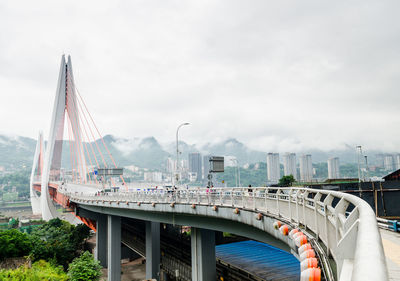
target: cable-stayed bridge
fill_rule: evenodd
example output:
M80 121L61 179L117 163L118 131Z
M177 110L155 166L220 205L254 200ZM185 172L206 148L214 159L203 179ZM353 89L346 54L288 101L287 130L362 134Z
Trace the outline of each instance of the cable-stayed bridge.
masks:
M121 174L118 179L95 171L113 171L117 166L74 82L71 59L63 56L61 63L50 129L45 148L42 133L38 136L31 177L31 198L33 212L42 214L43 219L48 220L57 216L56 204L68 209L96 232L96 257L103 266L108 266L108 280L120 280L121 264L121 242L146 257L146 278L160 279L160 269L170 263L165 259L161 265L160 238L160 224L191 226L191 270L182 269L176 278L180 280L216 280L215 231L229 232L272 245L291 253L301 262L301 280L388 280L385 258L374 212L366 202L357 197L339 192L301 188L258 187L246 188L195 188L174 190L152 189L130 190ZM140 245L125 234L122 221L126 218L145 221L144 245ZM64 138L68 139L69 167L61 167ZM117 192L103 192L106 184L119 188Z

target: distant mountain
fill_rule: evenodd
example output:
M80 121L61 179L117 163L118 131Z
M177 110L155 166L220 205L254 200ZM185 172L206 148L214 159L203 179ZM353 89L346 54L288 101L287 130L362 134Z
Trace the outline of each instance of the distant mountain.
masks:
M155 169L159 169L163 167L167 159L170 154L164 150L158 142L154 137L149 137L141 139L136 138L132 140L124 139L115 139L111 136L105 136L111 139L112 137L112 141L108 141L110 145L114 148L114 152L112 153L115 157L119 159L120 165L134 165L145 168Z
M4 166L5 168L9 168L27 166L31 166L32 164L33 156L36 144L35 140L30 138L15 136L0 135L0 166Z
M136 165L143 168L156 169L164 169L167 157L176 158L176 143L174 142L162 145L153 137L127 139L123 138L119 138L111 135L106 135L102 140L96 140L96 143L87 143L83 146L90 151L92 164L95 165L96 160L100 166L104 166L103 158L109 167L113 164L103 143L104 141L118 166ZM251 149L233 137L220 142L212 143L211 142L201 146L194 144L188 144L182 141L179 142L179 149L181 153L181 159L188 159L188 154L192 152L199 152L204 155L229 156L235 156L241 165L248 163L266 162L266 156L268 151L263 152ZM30 138L15 136L0 135L0 165L9 168L27 166L31 166L35 148L36 140ZM331 157L339 157L341 163L354 163L356 160L355 148L348 146L341 150L324 151L316 150L304 151L304 153L311 154L314 163L325 162ZM69 141L64 141L63 148L62 166L67 168L71 166ZM378 151L368 151L369 159L369 163L373 163L375 158L375 154L382 153ZM297 152L298 157L303 153ZM92 148L95 152L95 156L93 155ZM99 153L97 148L100 148L101 153Z
M245 145L234 138L229 138L224 141L216 143L209 143L204 146L200 149L208 154L224 156L235 156L238 160L240 164L248 163L265 162L266 160L266 153L264 152L252 150Z

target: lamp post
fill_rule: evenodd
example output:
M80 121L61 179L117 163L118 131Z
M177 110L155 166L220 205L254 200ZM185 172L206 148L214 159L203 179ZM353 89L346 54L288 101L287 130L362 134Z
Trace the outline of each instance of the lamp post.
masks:
M240 169L239 164L237 159L235 158L236 159L231 159L231 162L236 163L236 176L235 174L236 181L235 181L237 185L238 182L238 187L242 186L241 185L240 180ZM237 182L237 178L238 176L238 180Z
M177 185L179 182L179 154L178 141L178 137L179 129L183 126L185 126L191 124L186 122L181 124L177 127L176 134L176 179Z

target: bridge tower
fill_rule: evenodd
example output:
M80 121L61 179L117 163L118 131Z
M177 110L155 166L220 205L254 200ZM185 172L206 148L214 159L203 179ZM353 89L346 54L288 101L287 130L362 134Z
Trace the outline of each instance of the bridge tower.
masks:
M71 124L73 137L77 142L73 149L75 154L80 160L76 167L76 174L81 182L86 182L86 164L82 144L80 132L80 125L78 108L71 59L68 55L68 62L65 61L65 57L63 54L61 61L60 69L50 128L49 132L48 141L45 152L41 183L42 188L40 204L41 213L44 220L54 219L56 210L51 200L48 187L49 181L60 181L61 161L65 115L67 114Z
M43 137L43 133L40 131L39 133L35 151L30 179L30 196L32 211L33 214L41 214L41 207L40 198L34 189L34 181L41 177L43 168L43 154L44 146Z

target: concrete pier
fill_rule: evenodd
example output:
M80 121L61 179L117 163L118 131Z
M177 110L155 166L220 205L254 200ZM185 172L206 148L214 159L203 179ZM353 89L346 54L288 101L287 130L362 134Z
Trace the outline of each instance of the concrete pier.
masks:
M192 281L214 281L216 278L216 269L215 246L215 232L211 230L195 228L192 227L191 232L191 237L192 275Z
M107 226L108 232L107 230L108 246L108 256L107 260L108 266L108 281L121 281L121 217L118 216L108 215Z
M146 221L146 279L153 279L160 280L159 273L160 275L160 223Z
M107 226L107 216L102 215L104 216L99 216L96 222L96 247L95 254L96 254L95 258L99 261L100 261L101 266L106 267L107 267L107 231L108 233Z

